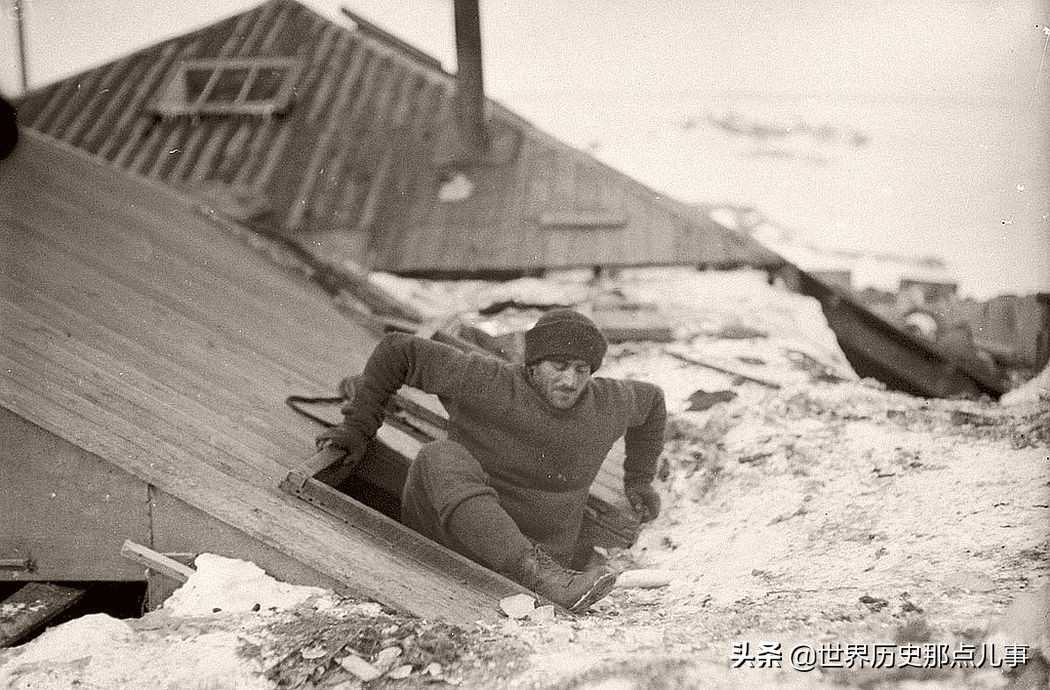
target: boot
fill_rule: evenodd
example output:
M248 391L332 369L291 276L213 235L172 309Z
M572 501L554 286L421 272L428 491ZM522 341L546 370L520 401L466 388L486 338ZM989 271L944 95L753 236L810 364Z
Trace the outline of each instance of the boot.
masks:
M593 567L581 572L567 568L559 564L539 546L534 545L523 553L522 557L504 574L536 593L574 613L581 613L610 592L616 582L616 573L604 566Z

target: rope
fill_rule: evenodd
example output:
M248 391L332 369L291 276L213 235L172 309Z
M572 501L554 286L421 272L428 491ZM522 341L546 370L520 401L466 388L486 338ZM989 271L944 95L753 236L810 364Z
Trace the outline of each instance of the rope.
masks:
M327 428L335 426L336 425L307 411L299 406L302 404L338 404L344 402L344 397L313 397L294 395L290 395L285 399L285 403L293 410L299 414Z

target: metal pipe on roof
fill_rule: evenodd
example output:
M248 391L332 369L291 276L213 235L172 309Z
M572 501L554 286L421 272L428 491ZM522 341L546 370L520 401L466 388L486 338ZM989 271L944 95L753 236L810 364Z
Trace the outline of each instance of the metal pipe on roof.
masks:
M21 87L23 94L28 92L28 73L27 60L26 37L24 23L24 9L21 0L14 0L13 4L14 10L14 16L16 25L20 67Z
M455 104L455 115L460 140L469 156L481 156L488 147L488 134L486 125L482 62L482 53L479 6L478 0L454 0L454 10L457 64L457 74Z

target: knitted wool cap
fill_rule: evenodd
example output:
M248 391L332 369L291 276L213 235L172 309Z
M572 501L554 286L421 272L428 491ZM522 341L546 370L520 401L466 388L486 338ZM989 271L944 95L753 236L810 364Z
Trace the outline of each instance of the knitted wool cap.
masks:
M591 320L579 312L569 309L554 309L542 315L535 325L525 333L525 363L531 364L544 359L579 359L589 363L592 373L600 367L607 348L607 343L603 335Z

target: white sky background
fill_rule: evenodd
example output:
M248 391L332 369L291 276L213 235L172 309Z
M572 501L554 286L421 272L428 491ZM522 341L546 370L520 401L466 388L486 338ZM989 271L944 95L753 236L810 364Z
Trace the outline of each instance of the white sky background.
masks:
M965 292L984 297L993 292L1050 290L1050 56L1047 51L1050 0L807 0L803 2L716 0L481 0L485 79L489 94L546 129L646 182L683 200L749 202L813 240L843 247L946 256L959 276ZM258 4L257 0L23 0L28 28L30 86L38 86ZM807 114L871 133L872 147L816 168L764 160L760 169L744 156L723 159L728 143L683 132L678 122L727 107L749 117L777 118L771 95ZM308 4L333 17L342 3L438 58L452 71L455 67L451 0L306 0ZM13 95L19 86L11 0L1 0L0 90Z

